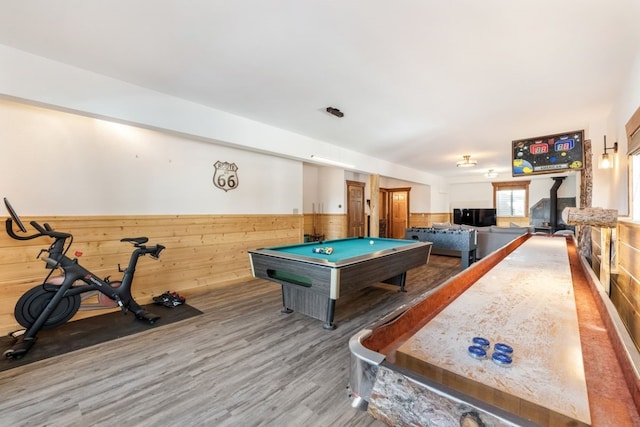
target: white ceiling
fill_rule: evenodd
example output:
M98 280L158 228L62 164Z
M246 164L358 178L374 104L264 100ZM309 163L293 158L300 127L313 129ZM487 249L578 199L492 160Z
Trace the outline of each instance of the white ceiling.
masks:
M120 0L98 1L0 0L0 43L15 48L219 109L404 165L445 176L483 172L490 168L509 173L511 140L587 128L590 122L606 120L627 77L634 57L640 50L640 3L636 0L538 0L534 1L492 0ZM454 165L465 153L478 160L478 168L460 169ZM325 112L327 105L339 108L345 115L341 120Z

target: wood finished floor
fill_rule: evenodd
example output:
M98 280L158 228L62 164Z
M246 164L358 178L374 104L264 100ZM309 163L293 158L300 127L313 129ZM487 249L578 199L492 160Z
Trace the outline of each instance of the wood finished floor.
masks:
M406 303L460 271L460 259L433 255L428 265L407 272L407 293L399 293L385 285L376 285L338 300L335 319L338 327L335 331L323 330L322 322L296 313L286 315L280 314L281 298L279 286L274 283L258 280L197 295L186 295L189 303L205 313L198 317L0 373L0 425L25 426L108 426L118 425L151 426L383 426L368 414L351 408L347 393L350 358L348 340L357 331L402 304Z

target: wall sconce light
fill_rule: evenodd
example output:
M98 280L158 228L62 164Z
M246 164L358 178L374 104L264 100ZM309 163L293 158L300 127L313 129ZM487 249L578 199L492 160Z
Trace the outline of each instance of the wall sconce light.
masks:
M493 170L495 169L489 169L484 175L485 177L490 178L494 178L498 176L498 173Z
M614 162L613 156L611 156L606 152L609 150L613 150L614 153L617 153L618 149L618 143L615 141L612 147L607 147L606 140L606 134L604 137L604 153L600 157L598 161L598 169L609 169L613 168L613 160Z
M463 160L457 162L457 167L473 167L477 165L477 161L475 160L470 160L471 155L463 155Z

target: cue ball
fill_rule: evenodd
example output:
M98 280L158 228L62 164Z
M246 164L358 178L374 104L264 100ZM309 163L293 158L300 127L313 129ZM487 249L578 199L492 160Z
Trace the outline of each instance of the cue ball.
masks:
M371 239L369 243L372 245L374 244L374 241L372 240Z

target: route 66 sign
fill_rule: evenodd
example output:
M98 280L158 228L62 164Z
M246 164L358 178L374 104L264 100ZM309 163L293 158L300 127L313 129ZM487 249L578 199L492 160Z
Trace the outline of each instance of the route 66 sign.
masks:
M231 190L237 188L239 183L237 173L238 168L236 164L232 163L218 161L214 164L215 170L213 180L214 185L219 188L225 191Z

